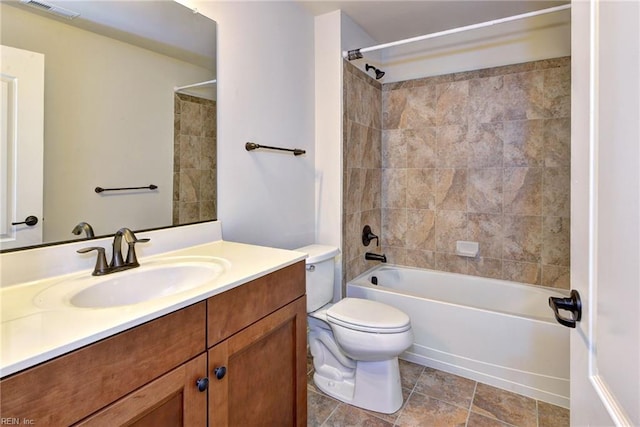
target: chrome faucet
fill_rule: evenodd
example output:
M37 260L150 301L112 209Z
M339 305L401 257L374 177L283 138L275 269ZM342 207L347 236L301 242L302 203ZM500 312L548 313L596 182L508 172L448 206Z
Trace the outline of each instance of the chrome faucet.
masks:
M106 261L105 250L103 247L90 247L79 249L77 253L85 253L96 250L98 254L95 267L92 275L96 276L100 275L104 275L120 271L137 267L140 265L137 259L135 251L135 244L140 243L149 242L149 238L138 239L130 229L126 228L121 228L115 233L113 242L112 259L108 265ZM122 257L122 240L123 236L128 245L128 249L126 261Z
M83 233L83 231L86 235L87 240L88 239L96 237L95 236L94 231L92 227L89 223L85 222L80 222L73 228L72 233L75 235L79 235Z

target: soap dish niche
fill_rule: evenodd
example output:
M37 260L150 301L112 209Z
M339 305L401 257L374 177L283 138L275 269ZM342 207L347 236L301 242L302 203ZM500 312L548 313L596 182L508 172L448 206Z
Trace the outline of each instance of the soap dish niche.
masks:
M474 258L478 255L479 251L479 243L471 241L456 241L456 254L460 256Z

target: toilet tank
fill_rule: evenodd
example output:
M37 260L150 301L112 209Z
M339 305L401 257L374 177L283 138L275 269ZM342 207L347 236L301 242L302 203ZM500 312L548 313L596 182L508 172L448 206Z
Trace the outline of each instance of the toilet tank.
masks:
M309 254L306 260L306 281L307 313L313 312L333 300L334 284L335 257L341 252L336 247L325 245L314 244L296 249L296 251Z

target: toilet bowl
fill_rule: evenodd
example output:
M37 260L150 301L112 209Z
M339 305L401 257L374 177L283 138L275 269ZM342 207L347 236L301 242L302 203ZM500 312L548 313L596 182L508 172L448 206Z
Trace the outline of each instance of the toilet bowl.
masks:
M310 245L296 250L307 253L307 306L309 330L309 344L314 366L314 383L323 392L345 403L382 413L392 413L401 408L403 400L397 356L412 345L413 336L409 317L403 312L386 304L357 298L344 298L333 305L334 258L339 252L337 248L320 245Z

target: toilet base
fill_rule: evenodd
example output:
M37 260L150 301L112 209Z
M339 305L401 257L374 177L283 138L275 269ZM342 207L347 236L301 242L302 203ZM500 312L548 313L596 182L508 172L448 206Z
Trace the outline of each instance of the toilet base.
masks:
M314 383L323 392L345 403L365 409L388 414L394 413L400 409L403 402L398 357L389 360L372 362L356 361L355 377L339 379L329 378L316 371L314 375Z

